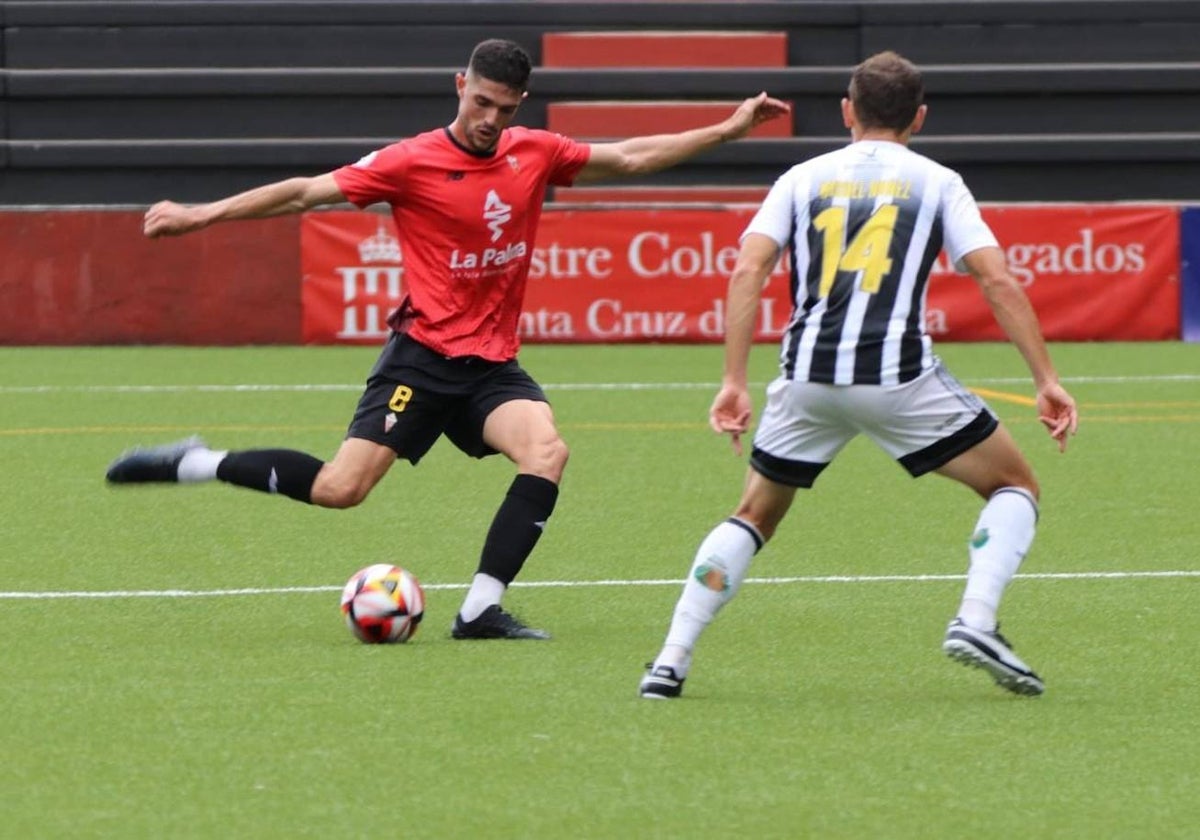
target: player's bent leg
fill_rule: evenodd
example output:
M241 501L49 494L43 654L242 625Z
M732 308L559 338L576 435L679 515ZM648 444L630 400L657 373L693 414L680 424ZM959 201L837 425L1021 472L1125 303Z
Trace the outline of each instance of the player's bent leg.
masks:
M262 449L235 451L212 450L197 436L173 443L152 447L139 447L126 452L110 465L105 478L112 484L159 482L196 483L215 480L271 494L279 494L307 503L314 503L312 495L315 482L324 465L320 460L306 453L287 449Z
M737 519L748 523L757 529L765 541L771 538L790 508L798 488L774 481L751 469L747 473L743 494L738 506L733 515Z
M1006 639L999 634L996 616L1004 591L1013 579L1035 536L1038 513L1038 486L1032 470L1002 425L986 439L938 469L939 473L964 483L988 500L979 516L969 543L969 564L967 582L956 618L949 624L942 648L949 657L984 670L1001 686L1016 694L1035 695L1044 692L1044 682L1015 654Z
M742 498L734 515L714 528L699 546L676 606L663 648L647 670L639 685L639 695L646 699L668 699L680 696L699 637L720 611L737 593L754 556L771 536L791 505L797 488L777 483L750 469Z
M735 596L747 572L752 559L765 543L763 535L752 525L735 517L730 517L710 531L697 550L675 607L663 647L653 661L647 665L647 671L639 685L639 696L648 699L669 699L679 696L690 668L694 649L700 636L716 617L717 613Z
M322 465L313 482L311 495L312 503L324 507L340 509L352 507L362 502L395 462L397 454L387 446L360 438L346 438L332 460Z
M508 585L518 574L539 540L556 504L559 482L568 457L567 447L558 434L549 404L535 400L517 399L502 403L487 416L483 429L483 443L509 458L517 467L518 471L489 528L476 574L451 627L451 636L456 639L548 639L549 633L529 627L499 606Z
M518 473L540 476L556 484L560 481L569 456L568 447L559 435L549 403L534 400L518 399L503 403L491 412L484 423L483 438L485 443L511 460L516 466Z
M312 503L311 492L315 478L322 466L321 460L303 452L285 449L231 451L222 458L213 471L216 478L226 483L271 494L279 494L308 504ZM197 458L197 453L189 453L180 464L180 478L187 472L202 473L203 464L198 465L192 462Z
M1003 487L1019 487L1028 491L1036 501L1040 492L1034 473L1005 426L1000 423L993 433L970 449L938 468L937 473L964 484L986 499Z

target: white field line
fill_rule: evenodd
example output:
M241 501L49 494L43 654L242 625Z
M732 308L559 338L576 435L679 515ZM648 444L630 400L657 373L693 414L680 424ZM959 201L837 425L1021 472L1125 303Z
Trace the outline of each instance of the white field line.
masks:
M364 384L311 384L213 384L111 385L0 385L0 394L106 393L123 394L299 392L360 392ZM716 389L719 383L714 380L709 382L664 382L656 383L634 382L598 383L542 383L545 390L557 391L647 391ZM1169 374L1138 376L1094 376L1064 377L1063 382L1085 384L1129 384L1175 382L1200 382L1200 374ZM982 377L963 381L967 383L1027 385L1031 382L1027 377ZM751 383L753 387L763 387L767 383Z
M266 587L202 590L171 589L167 590L57 591L0 591L0 600L118 599L123 598L188 598L302 594L340 592L343 587L339 585ZM964 581L965 574L919 574L917 575L835 576L812 576L747 578L743 583L759 585L908 583ZM1031 573L1016 575L1021 580L1116 580L1182 578L1200 578L1200 570L1166 570L1162 571ZM584 581L541 581L515 582L510 586L520 588L567 588L681 586L683 579L652 579L630 580L608 579ZM432 591L467 589L467 584L423 584L424 589Z

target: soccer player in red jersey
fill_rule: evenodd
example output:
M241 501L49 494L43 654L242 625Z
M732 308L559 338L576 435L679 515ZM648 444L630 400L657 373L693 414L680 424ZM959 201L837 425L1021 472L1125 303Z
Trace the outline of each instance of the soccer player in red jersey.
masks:
M619 142L586 144L547 131L509 126L527 94L530 57L514 42L494 39L482 42L473 51L466 72L455 74L458 110L453 123L385 147L348 166L318 176L287 179L207 204L187 206L163 200L145 214L144 233L151 238L186 234L217 222L302 212L316 206L350 201L361 208L380 201L390 204L405 253L405 299L388 320L393 331L371 373L343 444L327 463L294 449L214 451L198 438L127 452L110 465L106 478L113 483L222 481L330 508L348 508L361 503L399 457L415 465L442 434L472 458L503 453L518 471L488 530L478 569L450 632L454 638L548 638L545 632L525 625L499 606L506 588L521 570L553 511L568 453L542 389L518 364L518 322L546 187L648 173L668 168L714 146L743 137L756 125L788 113L787 105L762 93L747 99L722 123L679 133L638 137Z

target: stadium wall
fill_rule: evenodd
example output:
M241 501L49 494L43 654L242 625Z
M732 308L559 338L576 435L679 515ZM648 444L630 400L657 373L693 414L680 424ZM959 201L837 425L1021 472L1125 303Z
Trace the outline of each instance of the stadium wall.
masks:
M141 234L141 210L74 209L0 210L0 343L8 345L168 344L215 345L380 342L387 312L399 301L403 287L403 258L390 216L337 210L213 227L179 239L146 240ZM550 206L537 239L521 332L527 343L696 342L721 340L725 284L736 256L736 241L754 205L611 207L585 204ZM1009 260L1041 315L1050 340L1200 340L1200 217L1168 204L985 205L985 217L1007 249ZM935 268L927 320L930 331L941 340L995 340L1002 337L970 281L950 270L943 257ZM786 266L765 295L758 339L777 340L788 310Z

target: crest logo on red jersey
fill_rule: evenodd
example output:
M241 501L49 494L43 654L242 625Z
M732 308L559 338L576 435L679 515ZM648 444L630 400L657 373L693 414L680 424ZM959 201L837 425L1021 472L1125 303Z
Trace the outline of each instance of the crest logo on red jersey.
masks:
M483 216L488 223L488 227L491 231L491 241L496 242L503 234L503 226L511 220L511 206L503 202L494 190L490 190L486 198Z

